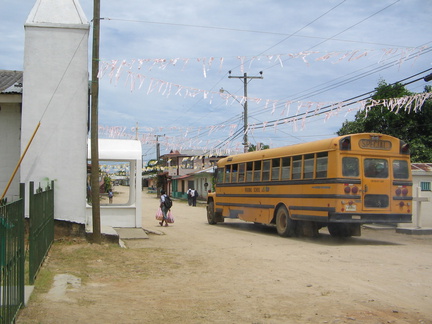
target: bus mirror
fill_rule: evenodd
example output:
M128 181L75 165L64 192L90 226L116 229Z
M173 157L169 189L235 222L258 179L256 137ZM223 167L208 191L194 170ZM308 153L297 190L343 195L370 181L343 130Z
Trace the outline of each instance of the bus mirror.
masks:
M340 140L340 150L351 150L351 143L350 136L346 137L345 137Z
M403 154L410 154L410 149L409 144L406 143L402 141L400 143L400 153Z

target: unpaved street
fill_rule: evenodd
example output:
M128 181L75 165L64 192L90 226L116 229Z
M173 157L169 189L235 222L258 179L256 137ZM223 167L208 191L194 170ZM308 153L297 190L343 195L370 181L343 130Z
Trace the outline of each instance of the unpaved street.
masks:
M159 201L154 196L143 193L143 228L161 232L165 235L149 234L150 239L125 242L128 250L107 244L97 246L79 240L74 243L55 243L43 271L55 274L71 274L82 279L81 287L68 287L64 297L56 301L49 299L46 291L38 291L20 317L17 323L432 323L432 238L428 236L412 236L395 233L391 230L363 230L362 237L339 240L332 238L323 229L319 238L280 238L274 228L231 220L219 225L207 225L205 206L191 207L184 203L174 202L175 224L167 228L158 226L154 216ZM73 265L64 266L68 257L77 260Z

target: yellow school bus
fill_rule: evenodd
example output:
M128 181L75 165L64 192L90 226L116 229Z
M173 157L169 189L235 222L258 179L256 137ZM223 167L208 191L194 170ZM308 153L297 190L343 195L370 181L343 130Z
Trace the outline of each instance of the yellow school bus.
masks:
M227 218L234 218L256 223L275 225L279 235L287 237L297 235L316 236L320 228L327 227L330 234L336 237L361 236L361 224L374 223L410 223L412 216L412 184L409 145L394 137L376 133L359 133L295 145L229 156L218 161L215 176L215 191L208 195L207 206L207 218L209 224L217 224Z

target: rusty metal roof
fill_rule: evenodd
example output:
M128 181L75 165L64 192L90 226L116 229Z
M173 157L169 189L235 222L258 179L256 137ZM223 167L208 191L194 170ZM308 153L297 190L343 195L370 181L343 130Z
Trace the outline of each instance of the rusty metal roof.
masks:
M22 94L23 82L23 73L22 71L0 70L0 93L15 93Z
M432 163L411 163L411 170L414 171L419 171L432 172Z

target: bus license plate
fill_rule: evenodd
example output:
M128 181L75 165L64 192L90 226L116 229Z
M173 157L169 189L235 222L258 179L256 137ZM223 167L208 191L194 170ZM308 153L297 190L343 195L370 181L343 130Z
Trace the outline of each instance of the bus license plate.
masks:
M356 205L346 205L345 208L346 211L356 211Z

